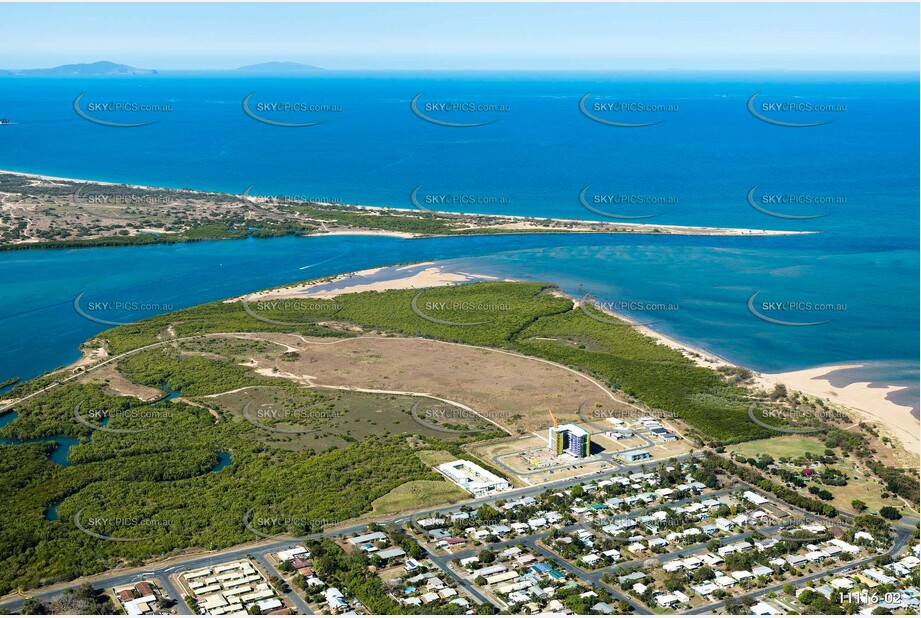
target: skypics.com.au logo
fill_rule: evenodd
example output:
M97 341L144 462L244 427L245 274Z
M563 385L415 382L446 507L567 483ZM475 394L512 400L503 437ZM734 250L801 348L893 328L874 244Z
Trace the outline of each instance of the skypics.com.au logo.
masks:
M458 100L422 101L423 93L417 93L410 102L410 110L417 117L425 121L439 126L457 128L469 128L480 127L492 124L500 120L495 115L511 112L510 106L502 103L480 102ZM468 118L476 118L492 117L490 119L480 120L461 121L460 118Z
M108 298L83 302L83 297L88 293L84 291L78 294L73 301L73 307L76 313L87 320L110 326L122 326L141 320L142 316L131 319L116 320L111 318L127 314L146 313L164 313L174 311L175 307L170 303L146 302L130 298Z
M155 124L158 120L148 120L133 122L126 122L122 121L134 116L141 115L146 118L150 118L159 114L173 112L173 104L159 103L151 103L129 100L111 100L107 101L83 100L88 95L84 92L79 94L73 101L73 110L80 117L92 123L102 126L116 128L135 128Z
M268 316L275 315L292 315L299 318L329 318L336 313L342 310L345 306L340 302L333 302L320 299L302 298L304 299L270 299L255 301L244 299L241 305L247 314L255 319L266 323L284 326L300 326L314 323L311 321L287 321Z
M749 99L747 103L747 109L752 116L761 121L776 126L790 128L806 128L817 127L829 124L835 120L828 115L844 113L848 111L846 104L818 103L800 98L793 98L777 101L758 100L762 93L756 91ZM810 120L816 117L823 118L820 120Z
M631 100L598 100L598 96L592 99L592 93L588 92L579 100L579 110L584 116L593 121L607 126L623 128L638 128L655 126L663 123L667 120L662 114L671 114L679 111L678 105L667 103L655 103L647 101Z
M597 193L592 195L588 193L592 185L587 185L579 192L579 203L587 210L593 213L607 218L631 220L649 219L664 214L663 206L676 206L679 202L679 198L675 196L632 193L625 193L609 194ZM625 209L638 209L639 213L612 212L613 207L621 211ZM649 209L657 212L648 213Z
M634 321L622 316L624 312L647 314L676 311L680 309L679 305L672 303L655 302L638 300L601 301L591 297L591 293L586 293L579 301L579 306L582 312L589 318L614 326L648 326L663 321L659 319L639 321ZM593 307L594 311L589 311L589 306ZM618 317L605 317L612 314Z
M337 104L283 99L272 101L252 101L257 93L251 92L242 99L242 110L249 117L261 123L275 127L290 128L302 128L318 126L328 122L333 118L325 117L320 119L294 122L295 118L303 118L305 114L322 114L326 116L342 112L342 106Z
M754 185L747 194L747 202L751 207L759 212L773 217L792 220L807 220L827 217L832 212L827 210L829 207L847 205L847 197L840 195L828 195L801 193L762 193L758 196L756 193L760 185ZM799 210L821 208L823 212L812 214L797 214L793 212L782 212L784 208Z
M797 298L775 301L764 300L755 301L762 292L758 291L751 295L747 302L747 308L752 315L761 320L776 325L794 327L808 327L822 325L832 321L831 317L820 320L793 320L780 318L801 316L802 317L815 315L824 317L847 311L848 307L845 303L837 303L807 300Z
M244 406L242 413L244 419L257 428L275 433L290 434L299 434L316 432L324 422L342 418L346 413L340 410L327 410L304 407L292 407L279 405L274 403L256 404L255 400L250 400ZM281 427L269 423L299 424L312 425L304 428L292 429Z

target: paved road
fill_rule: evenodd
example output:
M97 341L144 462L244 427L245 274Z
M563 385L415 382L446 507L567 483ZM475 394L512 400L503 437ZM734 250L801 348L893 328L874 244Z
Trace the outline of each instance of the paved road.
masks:
M642 615L648 615L652 613L647 609L611 586L601 580L602 572L594 573L590 573L583 570L576 565L534 542L527 543L527 545L540 554L549 559L553 560L561 565L572 574L595 587L603 589L610 593L613 597L619 601L624 601L630 605L634 613Z
M300 595L296 593L293 587L289 587L289 591L285 594L292 605L298 609L301 614L308 615L314 613ZM284 581L284 579L277 569L261 554L254 554L255 560L263 567L270 577L275 576Z
M262 558L263 554L271 553L292 547L300 541L271 539L265 541L185 559L179 558L167 561L157 568L139 568L112 575L87 579L95 588L103 589L151 578L158 579L167 595L178 602L179 613L191 615L191 611L185 603L180 592L169 580L169 574L205 567L254 555L270 575L278 575L278 571ZM471 500L448 508L428 509L406 516L377 522L384 525L404 523L411 518L428 516L447 510L456 510L466 506L474 508L501 498L508 500L538 494L548 490L564 489L575 485L616 475L628 474L648 467L641 464L594 475L565 479L542 485L518 489ZM619 564L595 573L587 572L535 543L548 534L544 531L489 545L490 549L497 550L521 544L532 547L541 554L560 563L578 578L607 590L618 600L625 600L637 609L637 613L649 613L634 601L600 580L602 574L613 573L644 561L633 561ZM429 552L435 565L451 574L449 561L474 555L480 549L470 549L442 556ZM29 596L45 601L51 600L76 583L69 582L30 592ZM897 525L896 541L889 553L895 555L903 550L911 540L912 528L907 525ZM365 522L325 532L325 536L349 536L362 531L368 526ZM457 576L458 583L477 600L496 605L461 576ZM10 595L0 603L0 607L13 611L21 609L26 597ZM706 544L698 544L656 556L660 560L665 560L702 549ZM733 486L705 494L712 497L738 491L742 488L758 489L738 480ZM311 613L303 599L293 591L287 594L290 602L304 614ZM634 517L662 508L657 505L616 515L616 518ZM835 573L869 562L872 557L833 569L828 573ZM829 523L838 523L786 505L788 509L813 519L825 520ZM694 609L692 613L701 613L721 607L722 602ZM563 533L591 526L582 522L563 527ZM724 542L730 542L750 536L750 532L725 537ZM759 596L781 588L782 583L756 592ZM689 502L697 498L688 498L669 503L676 506ZM763 532L774 531L778 526L764 528ZM793 581L807 581L815 576L810 576ZM304 538L319 538L320 533Z
M760 598L769 593L781 590L787 582L795 586L808 583L824 575L835 575L872 562L878 557L874 555L829 569L822 574L812 574L775 584L746 595L756 599ZM907 548L913 536L913 532L909 528L897 527L893 546L885 553L895 557ZM684 614L705 614L712 613L725 606L725 602L721 601L685 611Z
M449 563L450 560L454 559L454 556L437 556L430 553L429 558L444 572L452 576L455 581L476 600L483 604L490 604L502 611L503 607L483 593L475 586L459 573L454 572Z
M26 598L33 597L43 601L50 601L66 590L86 580L98 589L103 589L138 581L139 576L154 577L163 584L163 588L168 595L177 601L181 613L191 615L192 611L185 603L180 592L167 578L172 573L201 568L224 562L241 559L249 555L259 555L287 549L298 543L298 539L286 540L272 539L188 558L177 558L164 561L157 567L150 566L127 570L111 575L96 576L30 591L24 597L13 593L0 600L0 607L13 611L20 610ZM531 495L536 495L548 490L563 489L579 484L619 474L628 474L643 469L643 464L605 472L605 475L590 475L556 481L547 484L508 491L441 508L425 509L411 515L378 522L383 525L404 523L414 517L422 517L447 510L457 510L465 506L474 508L499 499L515 499ZM365 522L324 532L324 536L349 536L362 531L368 526ZM319 538L322 534L314 534L303 539ZM508 543L517 544L521 539L516 539ZM455 558L455 554L444 558L448 560ZM677 459L687 459L688 454Z
M537 541L543 538L548 534L547 530L514 538L489 545L489 549L495 551L523 544L532 548L544 556L560 563L575 576L593 585L606 589L618 600L623 600L635 606L637 604L615 589L601 581L601 575L634 563L624 563L606 571L595 573L589 573L552 552L536 545ZM430 557L440 566L454 560L458 560L478 554L484 548L471 548L443 556L436 556L430 552ZM660 509L660 505L638 509L617 515L617 519L632 518ZM739 491L738 485L707 493L702 497L711 498ZM591 527L591 522L579 522L562 527L560 531L564 533ZM674 506L679 506L698 499L696 496L678 500L670 504ZM673 553L691 551L693 547L688 547ZM638 608L638 613L650 613L646 610ZM752 533L737 535L741 538Z

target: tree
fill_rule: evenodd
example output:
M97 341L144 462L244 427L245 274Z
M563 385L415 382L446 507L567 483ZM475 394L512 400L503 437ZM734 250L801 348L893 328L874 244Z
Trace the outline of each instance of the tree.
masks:
M696 570L693 574L694 580L701 582L708 581L714 577L714 572L712 568L708 565L704 565Z
M492 506L488 504L485 504L478 507L476 517L477 520L484 525L496 524L499 523L500 515L498 511Z
M899 520L902 516L900 512L895 507L887 506L880 509L879 514L883 517L890 520Z
M851 505L856 511L861 512L865 511L868 508L866 503L859 499L855 499L851 501Z
M781 399L786 397L788 393L786 386L782 384L776 384L769 397L774 400Z
M46 609L43 603L39 600L33 597L34 598L29 598L24 602L22 610L23 615L42 615L46 613Z
M683 590L687 577L684 573L677 572L666 575L663 582L663 585L667 591Z

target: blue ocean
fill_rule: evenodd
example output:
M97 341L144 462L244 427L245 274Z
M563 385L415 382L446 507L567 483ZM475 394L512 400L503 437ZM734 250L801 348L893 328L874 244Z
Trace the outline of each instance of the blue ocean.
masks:
M101 78L0 77L0 116L16 123L0 126L0 169L109 182L282 196L378 206L530 216L814 232L800 236L727 238L560 234L529 236L411 239L349 236L211 242L172 246L0 252L5 304L0 311L0 379L15 375L28 378L75 360L79 343L108 326L83 318L73 303L116 299L133 308L109 316L116 322L307 278L407 261L447 260L459 268L488 275L556 282L567 291L610 303L667 334L754 369L774 372L849 361L867 364L837 379L907 386L898 402L918 406L919 224L918 80L903 74L835 73L365 73L324 71L297 77L245 77L203 73Z

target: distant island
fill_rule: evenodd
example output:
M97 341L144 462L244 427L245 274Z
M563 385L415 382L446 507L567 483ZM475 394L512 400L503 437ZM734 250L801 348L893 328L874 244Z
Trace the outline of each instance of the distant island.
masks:
M279 73L299 72L310 71L319 71L324 69L316 66L292 62L287 62L273 61L240 67L235 71L242 72Z
M156 74L157 70L142 69L107 61L100 61L91 63L68 64L50 68L16 70L0 71L0 74L13 75L63 76L88 76L111 75L145 75Z
M90 63L67 64L49 68L27 69L0 69L0 76L20 76L24 75L37 76L119 76L152 75L159 74L159 70L144 69L107 61L99 61ZM273 61L244 66L235 69L219 70L219 72L242 73L285 74L323 71L321 67L294 62Z

